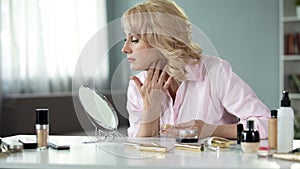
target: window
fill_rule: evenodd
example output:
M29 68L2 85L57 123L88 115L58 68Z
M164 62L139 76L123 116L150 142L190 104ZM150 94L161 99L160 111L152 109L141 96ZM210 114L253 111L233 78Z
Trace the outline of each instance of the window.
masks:
M28 0L24 1L14 0L1 0L1 53L2 89L4 93L43 93L72 91L72 78L77 61L81 51L89 39L102 27L106 24L106 0ZM102 73L105 79L108 75L108 65Z

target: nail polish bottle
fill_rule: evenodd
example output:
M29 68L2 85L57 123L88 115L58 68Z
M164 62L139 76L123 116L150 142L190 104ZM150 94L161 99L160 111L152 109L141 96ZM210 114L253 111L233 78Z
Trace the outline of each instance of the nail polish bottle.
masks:
M258 131L254 129L254 121L252 120L248 120L247 122L247 126L246 130L244 130L241 134L241 147L243 151L244 152L249 153L253 152L257 152L259 148L260 144L260 140L259 133Z
M36 109L36 131L37 149L40 150L44 150L48 148L48 144L49 126L49 110L47 109Z

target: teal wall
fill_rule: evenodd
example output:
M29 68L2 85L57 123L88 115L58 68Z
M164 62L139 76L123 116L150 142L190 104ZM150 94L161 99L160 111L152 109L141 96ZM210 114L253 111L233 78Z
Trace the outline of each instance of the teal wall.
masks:
M249 84L260 99L270 108L277 108L279 101L279 1L277 0L199 0L175 0L179 6L183 8L189 17L191 22L205 33L214 45L221 58L228 60L231 64L234 71L245 81ZM141 0L107 0L108 4L108 21L120 18L123 12L128 8ZM120 44L110 51L111 57L111 71L126 56L120 52L122 44Z

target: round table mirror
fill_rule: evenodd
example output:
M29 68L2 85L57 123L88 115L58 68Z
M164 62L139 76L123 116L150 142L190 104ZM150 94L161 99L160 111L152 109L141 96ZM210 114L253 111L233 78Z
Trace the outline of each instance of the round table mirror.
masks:
M105 96L88 87L82 86L79 89L78 95L80 102L82 105L88 117L91 122L95 127L95 135L98 140L108 140L106 139L110 138L114 139L117 135L117 137L123 136L117 131L118 122L118 119L117 114L113 106L112 105Z

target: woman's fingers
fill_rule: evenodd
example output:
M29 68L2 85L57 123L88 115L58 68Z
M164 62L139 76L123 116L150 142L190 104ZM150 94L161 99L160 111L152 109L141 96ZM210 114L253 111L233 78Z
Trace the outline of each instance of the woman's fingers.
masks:
M173 78L172 77L168 77L168 78L163 87L166 91L167 90L169 86L170 86L173 81Z
M186 122L174 125L173 125L170 127L163 127L160 131L161 134L173 137L176 136L174 137L178 136L179 132L179 130L198 130L199 133L201 131L204 124L205 123L201 120L192 120L187 122Z
M151 79L152 88L159 88L158 83L158 81L160 73L159 71L161 71L159 69L155 69L152 80Z
M194 125L195 122L193 121L188 121L190 122L186 122L175 125L176 128L180 128L180 129L184 128L188 128Z
M167 73L164 71L163 71L160 76L158 80L158 84L159 86L163 86L167 78Z
M143 85L143 84L138 77L134 76L131 76L130 79L134 81L138 89L140 90Z
M163 129L159 131L161 135L164 135L168 137L178 137L179 133L179 130L173 126L172 127L165 129Z
M193 129L196 127L198 127L198 123L197 120L193 120L191 121L190 121L182 123L175 125L175 127L180 129L184 129L188 128Z
M155 69L153 68L149 68L147 71L147 76L144 83L146 85L152 84L151 83L153 77L153 73Z
M131 78L134 80L138 87L140 91L148 93L150 93L154 90L161 90L164 92L166 92L173 81L173 78L168 76L168 74L164 71L161 70L161 61L154 63L152 63L150 67L147 71L147 76L143 84L141 81L136 78Z
M161 70L160 69L161 62L160 61L156 63L154 73L153 71L153 76L151 82L151 83L155 85L155 83L156 85L159 79Z

